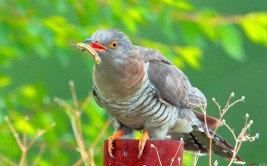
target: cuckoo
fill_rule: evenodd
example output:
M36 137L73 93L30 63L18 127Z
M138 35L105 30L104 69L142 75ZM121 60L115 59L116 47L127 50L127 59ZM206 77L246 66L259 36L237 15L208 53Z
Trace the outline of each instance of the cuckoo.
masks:
M106 110L112 120L116 131L113 135L109 137L109 154L113 157L112 151L113 149L113 140L121 138L132 138L135 130L142 131L142 135L139 141L139 157L141 156L147 139L154 139L158 140L171 139L179 139L183 138L185 150L203 153L208 153L209 149L209 139L207 133L213 134L213 130L209 129L220 125L220 121L214 118L207 116L207 126L204 122L204 115L194 110L194 108L200 107L206 107L207 103L205 96L200 90L192 86L187 76L179 69L170 62L161 52L154 49L133 45L127 36L120 31L113 29L97 30L93 35L82 43L78 44L79 47L89 52L92 56L96 63L93 70L93 93L96 101L100 106ZM212 152L227 159L231 159L234 154L233 147L226 142L222 137L215 135L212 141ZM241 164L246 163L239 156L235 156L235 162Z

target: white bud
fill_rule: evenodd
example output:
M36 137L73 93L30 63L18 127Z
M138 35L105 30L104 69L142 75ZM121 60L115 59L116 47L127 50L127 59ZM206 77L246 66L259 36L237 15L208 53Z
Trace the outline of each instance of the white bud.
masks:
M28 121L29 120L29 116L25 116L25 120Z
M225 119L222 120L223 124L227 123L226 122Z
M212 101L215 102L217 100L214 98L212 98Z
M247 118L249 118L249 114L247 112L245 116Z
M155 148L154 144L149 145L153 148Z
M216 159L214 162L214 166L218 166L218 161Z
M8 118L10 117L6 116L4 118L6 121L10 119Z
M56 126L56 122L52 122L52 127L55 127Z
M242 96L241 99L243 102L245 100L245 96Z
M74 85L74 81L72 80L70 80L69 83L70 86L73 86Z
M255 138L259 139L259 133L256 133Z
M253 120L250 120L249 123L251 126L253 124Z
M250 128L251 124L249 124L251 123L247 124L247 128Z
M231 94L231 97L234 97L235 95L235 93L233 91Z

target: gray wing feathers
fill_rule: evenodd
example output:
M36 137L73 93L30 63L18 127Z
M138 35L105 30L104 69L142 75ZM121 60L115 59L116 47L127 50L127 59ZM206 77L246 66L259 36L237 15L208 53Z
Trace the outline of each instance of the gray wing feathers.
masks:
M201 106L206 107L207 103L206 98L202 92L198 89L194 87L193 87L189 90L191 90L188 95L188 99L189 99L188 101L190 105L197 107L201 105Z
M180 107L188 107L186 108L194 107L198 107L200 104L206 106L206 99L204 95L201 91L194 87L192 87L186 75L180 70L169 62L159 51L147 48L136 46L139 53L143 58L145 62L149 62L148 76L152 84L154 85L156 93L161 99L175 106Z

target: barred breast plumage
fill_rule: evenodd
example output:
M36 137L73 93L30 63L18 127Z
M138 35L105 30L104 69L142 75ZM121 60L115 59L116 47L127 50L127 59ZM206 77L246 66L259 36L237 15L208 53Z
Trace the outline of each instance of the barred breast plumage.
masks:
M120 122L126 126L133 129L140 130L145 129L143 128L149 129L161 127L162 128L167 128L171 127L178 118L179 111L176 107L166 103L162 101L157 97L153 87L148 78L146 77L143 85L136 92L130 99L123 101L114 101L107 99L103 98L95 86L96 99L101 100L102 104L110 114Z

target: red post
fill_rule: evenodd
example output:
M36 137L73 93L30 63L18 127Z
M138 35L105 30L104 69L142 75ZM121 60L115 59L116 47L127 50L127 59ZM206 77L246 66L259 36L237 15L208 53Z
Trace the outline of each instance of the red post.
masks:
M147 140L142 156L138 160L138 140L120 139L114 141L113 148L114 146L113 154L115 158L111 158L108 152L108 144L106 139L104 145L104 166L182 166L183 143L177 140Z

